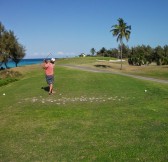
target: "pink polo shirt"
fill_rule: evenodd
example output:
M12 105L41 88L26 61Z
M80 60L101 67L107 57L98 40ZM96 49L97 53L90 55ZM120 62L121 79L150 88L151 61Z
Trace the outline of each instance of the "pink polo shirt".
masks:
M45 74L48 75L53 75L54 73L54 64L53 64L49 62L50 63L45 63L43 67L44 67L45 71Z

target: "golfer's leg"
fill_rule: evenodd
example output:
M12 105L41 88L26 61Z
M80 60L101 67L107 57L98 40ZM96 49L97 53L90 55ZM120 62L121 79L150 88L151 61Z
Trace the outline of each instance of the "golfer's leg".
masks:
M52 93L53 85L54 84L50 84L49 87L49 93Z

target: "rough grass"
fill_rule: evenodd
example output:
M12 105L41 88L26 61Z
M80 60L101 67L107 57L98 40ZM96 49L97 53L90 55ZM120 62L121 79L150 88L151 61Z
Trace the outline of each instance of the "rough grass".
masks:
M92 65L95 67L100 68L105 68L110 71L119 71L125 73L137 75L142 76L155 78L159 79L163 79L168 80L168 65L156 66L158 65L153 64L146 66L148 65L136 66L131 66L126 63L128 62L124 62L123 64L123 68L122 70L118 70L120 69L120 63L114 63L106 62L98 63L100 62L96 62Z
M1 79L10 78L17 78L21 77L21 75L18 71L8 70L4 70L0 71L0 77Z
M109 74L87 72L65 68L56 65L55 74L55 82L56 94L49 96L46 90L41 88L46 86L44 75L41 67L37 66L32 68L26 67L21 68L20 71L24 75L22 79L9 85L1 87L0 92L0 109L1 113L0 117L1 121L0 128L0 161L24 162L37 161L101 161L145 161L160 162L168 160L167 152L168 146L168 100L167 96L168 92L168 85L145 81L117 75ZM146 88L147 92L143 92ZM4 92L6 95L2 95Z
M148 77L152 77L158 79L163 79L168 80L168 65L157 66L157 65L153 63L147 66L148 65L136 66L132 66L128 65L128 63L126 59L123 63L123 68L124 69L120 70L121 64L120 62L111 62L108 60L112 60L115 58L103 57L86 57L84 58L75 58L71 59L69 58L57 61L57 64L61 65L62 64L76 64L82 66L98 69L105 69L108 71L117 71L130 74L138 75Z
M17 71L9 70L1 70L0 73L0 87L8 84L12 82L14 82L18 80L20 78L21 78L22 75Z

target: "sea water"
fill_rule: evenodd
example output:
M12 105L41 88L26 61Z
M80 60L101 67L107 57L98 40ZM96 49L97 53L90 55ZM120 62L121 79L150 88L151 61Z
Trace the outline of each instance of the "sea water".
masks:
M19 62L17 66L19 67L22 66L36 64L41 64L43 62L44 58L37 58L33 59L23 59ZM11 68L16 67L15 62L14 63L11 59L7 64L8 68ZM4 64L0 67L6 68Z

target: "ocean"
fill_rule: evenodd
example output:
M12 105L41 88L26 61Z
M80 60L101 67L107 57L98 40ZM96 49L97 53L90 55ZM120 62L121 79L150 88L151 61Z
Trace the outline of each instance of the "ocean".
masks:
M23 59L18 63L18 67L28 65L37 64L41 64L43 62L44 58L37 58L35 59ZM14 62L10 60L7 64L8 67L11 68L16 67ZM6 68L4 64L0 67Z

